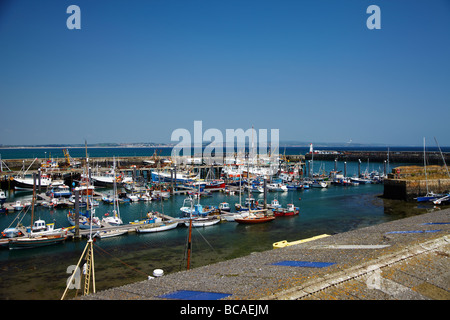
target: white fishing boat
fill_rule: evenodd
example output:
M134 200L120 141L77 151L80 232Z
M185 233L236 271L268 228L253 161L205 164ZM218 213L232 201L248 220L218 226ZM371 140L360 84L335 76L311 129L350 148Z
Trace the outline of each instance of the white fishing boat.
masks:
M153 181L170 182L171 182L173 178L175 182L180 183L186 183L194 181L200 179L199 174L195 174L188 172L176 171L176 181L175 179L175 175L169 171L163 171L159 170L157 171L153 171L151 172L151 176Z
M32 227L26 231L32 236L36 236L49 235L64 233L66 230L66 228L61 228L55 229L55 224L53 223L46 224L45 220L39 219L34 222Z
M270 191L273 191L284 192L288 191L288 189L286 185L279 183L272 183L267 185L267 189Z
M328 184L326 182L322 181L314 181L311 185L312 188L327 188L328 186Z
M130 199L131 202L138 202L140 198L139 197L138 195L134 194L127 194L127 198Z
M80 213L79 218L79 228L82 229L89 229L91 224L91 220L89 217L89 211L85 213ZM92 228L100 228L101 226L101 222L99 218L95 216L93 212L92 217ZM75 213L70 211L67 215L67 218L69 222L72 226L76 225L75 217Z
M49 196L53 198L68 197L70 197L72 194L70 190L69 186L62 184L63 185L58 185L56 186L52 185L51 189L45 193Z
M20 201L18 201L20 200L16 201L14 205L12 206L15 211L19 211L23 209L24 208L24 204Z
M170 198L170 191L158 190L153 190L152 193L152 197L153 199L157 199L161 198L166 199Z
M231 207L230 207L229 203L225 202L221 202L223 203L220 203L218 208L219 210L219 212L229 212L231 211Z
M211 206L204 206L199 203L200 199L198 203L194 205L194 201L191 196L183 200L183 205L180 209L186 217L187 216L191 215L200 216L205 216L211 213L216 210L216 208Z
M281 206L281 205L278 200L279 199L273 199L271 202L271 207L274 208L280 208Z
M4 191L0 189L0 205L4 203L5 202L7 198L6 195Z
M115 161L113 165L114 167L111 171L110 171L103 173L98 172L92 173L90 178L91 178L93 183L95 186L106 187L112 187L114 183L121 184L129 183L132 182L132 177L125 176L123 173L116 173L115 171Z

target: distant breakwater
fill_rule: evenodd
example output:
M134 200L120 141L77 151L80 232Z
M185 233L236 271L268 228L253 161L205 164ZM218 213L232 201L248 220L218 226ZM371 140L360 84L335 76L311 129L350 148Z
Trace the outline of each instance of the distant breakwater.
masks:
M367 160L374 162L380 162L389 161L391 163L410 163L423 164L424 160L424 153L417 151L396 151L392 152L382 151L342 151L336 152L313 153L315 154L308 153L304 156L306 160L313 160L336 161L356 161L367 162ZM426 152L425 157L428 164L432 164L443 165L443 157L447 164L450 160L450 153L446 153L434 152Z

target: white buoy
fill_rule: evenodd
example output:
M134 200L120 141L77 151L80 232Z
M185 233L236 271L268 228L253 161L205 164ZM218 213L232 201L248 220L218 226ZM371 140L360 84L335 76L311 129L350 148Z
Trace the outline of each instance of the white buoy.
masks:
M162 269L155 269L153 272L153 276L158 277L164 276L163 275L164 273Z

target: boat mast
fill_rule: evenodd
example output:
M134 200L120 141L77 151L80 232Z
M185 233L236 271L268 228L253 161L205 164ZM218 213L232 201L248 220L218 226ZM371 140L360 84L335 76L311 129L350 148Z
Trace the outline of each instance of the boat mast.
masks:
M93 214L95 210L92 202L90 213L90 229L89 238L84 249L82 254L74 271L69 279L68 279L66 288L60 300L64 300L68 290L72 285L75 275L81 276L79 272L81 263L84 256L86 262L83 268L83 272L85 272L85 279L84 284L83 295L88 295L90 292L90 283L92 277L92 285L93 293L96 293L95 279L94 256L93 244L92 231L92 226ZM89 208L89 170L87 148L87 143L85 140L86 158L86 164L87 186L86 192L87 202L87 208Z
M36 182L35 184L36 176L34 172L33 174L33 192L31 208L31 219L30 228L31 228L30 232L30 236L33 229L34 212L35 196L35 188Z
M434 139L439 149L442 159L448 175L450 178L450 175L446 162L440 147L436 138L434 136Z
M193 200L191 200L191 207L189 219L189 230L188 239L187 256L187 270L191 269L190 268L190 263L191 247L191 243L192 225L192 218L193 204Z
M424 170L426 182L427 196L429 192L428 187L427 177L426 164L426 159L425 142L425 137L423 138L424 152Z

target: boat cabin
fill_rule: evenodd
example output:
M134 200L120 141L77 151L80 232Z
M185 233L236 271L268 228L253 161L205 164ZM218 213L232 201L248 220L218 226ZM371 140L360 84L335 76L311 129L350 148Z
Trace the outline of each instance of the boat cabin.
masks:
M219 204L219 210L224 211L228 211L228 213L231 209L229 203L225 202L223 202Z
M50 231L52 231L54 228L54 223L48 224L46 224L44 220L36 220L33 225L32 230L32 232Z

